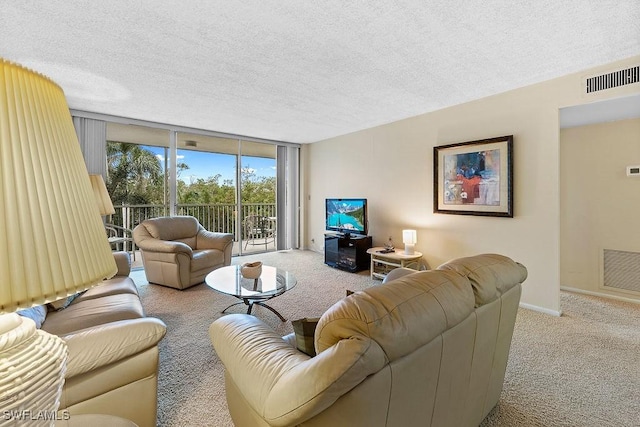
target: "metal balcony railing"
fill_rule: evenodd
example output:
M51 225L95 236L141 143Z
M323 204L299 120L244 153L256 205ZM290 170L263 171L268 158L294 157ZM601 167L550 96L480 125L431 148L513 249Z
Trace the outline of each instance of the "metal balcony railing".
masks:
M178 204L177 209L177 215L188 215L196 217L206 230L216 232L233 233L235 240L247 237L240 234L244 227L237 225L237 204L212 204L208 205L196 204ZM111 219L111 224L131 230L140 223L146 219L169 215L169 207L162 205L114 205L115 211ZM242 214L239 221L250 215L257 215L271 218L276 217L276 207L274 203L248 203L242 205Z

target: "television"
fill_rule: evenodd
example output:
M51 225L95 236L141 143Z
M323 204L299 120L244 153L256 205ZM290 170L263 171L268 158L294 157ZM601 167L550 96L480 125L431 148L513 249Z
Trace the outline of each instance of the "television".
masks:
M352 234L361 235L368 235L367 206L367 198L328 198L325 203L326 221L326 230L341 233L347 237Z

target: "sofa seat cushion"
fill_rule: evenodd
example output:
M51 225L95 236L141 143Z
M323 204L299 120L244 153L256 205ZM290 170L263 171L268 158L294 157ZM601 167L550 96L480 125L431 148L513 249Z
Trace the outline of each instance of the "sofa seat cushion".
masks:
M63 298L53 301L47 304L48 311L58 311L64 309L73 303L73 301L84 293L84 291L81 291Z
M141 318L145 316L138 296L133 294L128 293L126 294L111 295L100 298L91 299L75 302L63 310L49 313L45 321L42 326L43 330L56 335L63 335L86 328L111 322L122 320Z
M193 250L193 257L191 263L191 271L196 272L207 268L212 269L216 267L224 264L224 252L216 249L207 249L203 250Z
M115 276L114 278L104 281L100 284L86 291L75 300L76 303L87 300L101 298L106 296L122 294L129 294L138 295L138 291L133 280L129 277L124 276Z

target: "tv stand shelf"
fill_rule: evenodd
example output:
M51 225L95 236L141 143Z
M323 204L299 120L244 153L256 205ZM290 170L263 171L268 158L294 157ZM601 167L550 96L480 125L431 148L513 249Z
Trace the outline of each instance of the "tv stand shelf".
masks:
M368 269L370 262L370 256L366 251L372 247L372 237L370 236L330 234L325 234L325 242L324 246L325 252L325 263L330 266L351 272L355 272Z

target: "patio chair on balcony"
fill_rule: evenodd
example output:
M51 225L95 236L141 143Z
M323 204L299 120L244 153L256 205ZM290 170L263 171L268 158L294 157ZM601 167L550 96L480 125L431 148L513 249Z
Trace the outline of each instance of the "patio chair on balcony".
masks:
M135 262L136 252L136 247L131 230L112 224L106 223L105 228L108 238L108 240L113 249L120 251L125 251L131 253L132 258Z
M250 245L255 246L260 245L264 245L266 250L269 243L275 242L276 227L275 224L275 218L268 217L257 215L249 215L245 217L243 224L245 243L245 249Z

